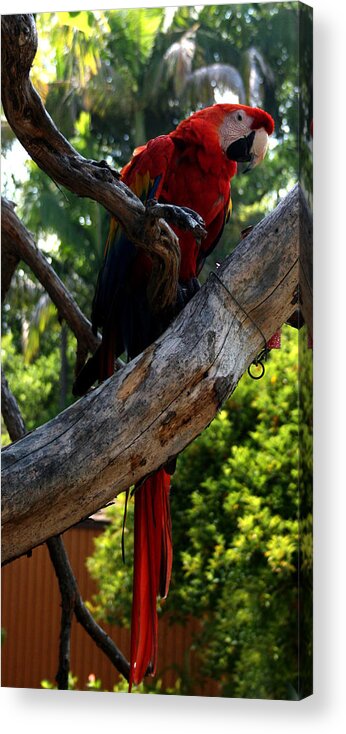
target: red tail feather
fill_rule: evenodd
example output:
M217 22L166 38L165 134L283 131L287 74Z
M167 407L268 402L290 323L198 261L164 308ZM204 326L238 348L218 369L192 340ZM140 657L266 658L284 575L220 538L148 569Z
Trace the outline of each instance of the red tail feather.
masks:
M157 599L159 595L163 598L167 596L170 581L172 564L172 549L171 526L169 500L170 476L162 469L154 475L148 478L135 494L134 561L134 572L131 629L131 643L129 692L133 683L139 684L147 672L154 675L156 670L158 633L158 620L156 608Z

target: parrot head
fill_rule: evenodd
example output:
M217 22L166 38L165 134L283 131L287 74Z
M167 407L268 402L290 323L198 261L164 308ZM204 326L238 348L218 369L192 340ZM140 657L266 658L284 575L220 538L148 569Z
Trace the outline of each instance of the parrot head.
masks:
M274 121L268 113L261 109L244 105L234 104L216 104L211 107L203 109L195 113L192 117L208 126L218 138L218 143L228 159L237 163L243 163L247 164L245 171L252 169L264 159L268 146L268 140L274 129Z
M248 164L243 172L250 170L260 163L264 158L268 147L269 135L271 135L274 129L274 122L270 115L263 110L242 105L221 105L226 108L224 118L219 128L219 134L220 144L228 159L240 163Z

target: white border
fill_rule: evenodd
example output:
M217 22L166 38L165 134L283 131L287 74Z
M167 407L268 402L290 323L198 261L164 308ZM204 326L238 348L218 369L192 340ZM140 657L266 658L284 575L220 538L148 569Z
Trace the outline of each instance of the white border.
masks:
M228 731L260 734L292 732L318 734L328 728L336 733L346 730L345 697L346 616L345 603L345 561L343 551L346 519L345 444L345 386L346 372L345 349L346 208L345 181L346 118L344 65L345 43L344 0L311 0L314 11L315 102L314 125L315 328L314 332L315 390L315 690L314 696L300 703L200 698L79 693L16 689L0 689L3 723L8 722L11 731L21 728L26 734L81 730L86 734L110 727L109 731L137 732L143 734L197 731L201 734ZM8 13L151 6L179 4L173 1L92 2L77 0L53 3L36 0L13 0L3 10Z

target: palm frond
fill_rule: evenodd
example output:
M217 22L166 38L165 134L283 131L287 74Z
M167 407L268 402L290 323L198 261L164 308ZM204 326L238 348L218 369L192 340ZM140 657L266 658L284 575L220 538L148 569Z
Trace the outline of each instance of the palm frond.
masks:
M196 45L195 36L198 26L194 25L188 32L183 34L180 39L169 46L163 57L163 61L166 68L166 79L173 79L175 93L179 97L185 88L188 77L191 73L192 65L196 49Z
M234 101L238 100L240 104L244 104L246 99L244 83L239 71L234 67L227 64L216 63L211 65L201 67L192 72L187 78L185 90L193 102L196 99L205 104L211 104L215 102L217 97L226 97L227 92L231 93L235 99Z
M248 104L252 106L262 106L264 101L265 92L266 88L271 88L274 84L274 75L268 63L261 52L256 48L252 46L244 52L244 76L247 89L246 93Z

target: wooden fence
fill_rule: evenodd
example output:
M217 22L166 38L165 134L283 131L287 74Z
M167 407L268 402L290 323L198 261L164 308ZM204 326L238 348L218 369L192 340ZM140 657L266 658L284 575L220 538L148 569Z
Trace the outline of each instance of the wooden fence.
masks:
M2 628L5 632L2 647L2 687L40 688L43 678L54 682L57 670L60 623L60 596L56 577L49 556L47 548L44 544L33 551L31 557L22 557L2 569ZM190 643L199 623L192 620L185 626L170 624L165 618L159 621L159 646L158 675L166 686L173 686L177 677L177 670L186 668L186 662L193 678L196 670ZM71 672L78 677L77 688L84 690L90 673L102 680L102 689L111 691L118 677L111 663L74 619L72 627L71 646ZM90 599L97 589L86 568L85 560L93 552L93 537L101 532L103 525L84 523L64 533L64 542L84 600ZM128 658L129 652L129 630L105 624L104 628ZM200 695L215 696L219 695L217 684L211 681L202 689L195 685L188 695Z

